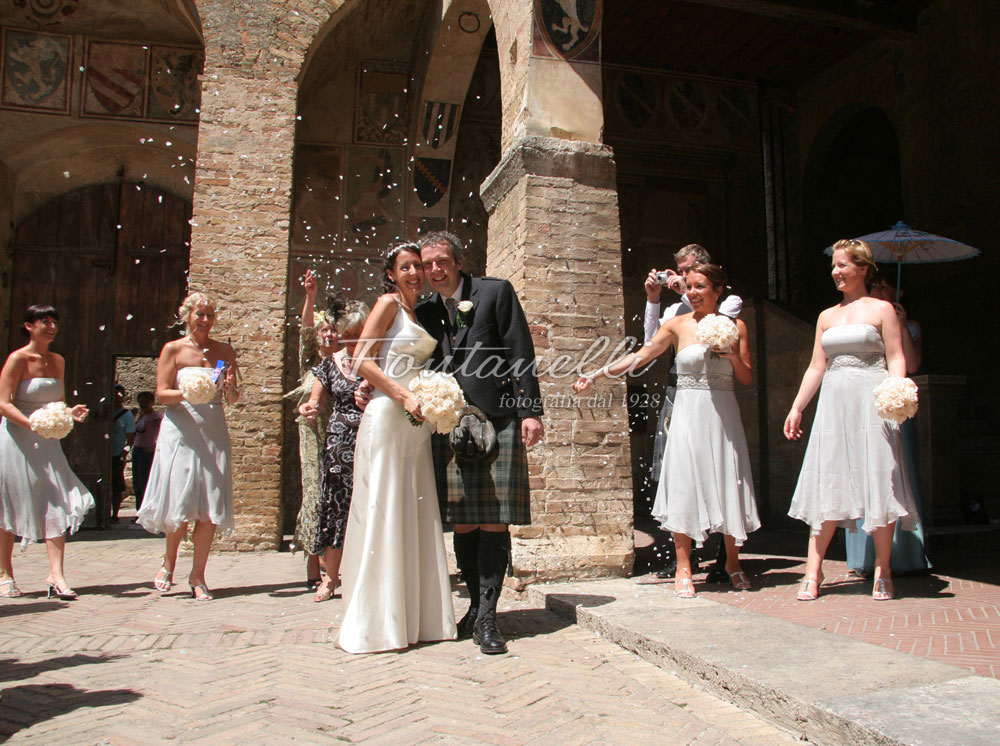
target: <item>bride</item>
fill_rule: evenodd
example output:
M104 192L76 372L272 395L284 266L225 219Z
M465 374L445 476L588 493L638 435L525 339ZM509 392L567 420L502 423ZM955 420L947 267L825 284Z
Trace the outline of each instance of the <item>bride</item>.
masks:
M347 605L338 640L339 647L352 654L402 649L417 642L456 639L456 631L430 445L431 428L423 423L419 403L406 386L436 348L436 341L415 320L413 308L425 278L416 244L402 243L391 246L384 262L386 293L376 302L356 347L360 374L377 389L366 408L359 427L355 455L354 488L344 546L342 578Z

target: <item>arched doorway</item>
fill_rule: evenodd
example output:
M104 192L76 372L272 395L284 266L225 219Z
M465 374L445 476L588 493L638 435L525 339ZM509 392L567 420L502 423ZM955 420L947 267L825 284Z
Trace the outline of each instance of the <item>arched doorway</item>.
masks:
M803 196L805 249L802 276L807 287L804 296L812 306L809 310L815 312L836 302L837 295L829 277L829 259L822 250L837 240L887 229L903 217L903 200L898 141L893 124L881 110L875 107L843 111L831 119L813 144L806 165Z
M106 436L111 430L115 357L122 356L155 356L166 341L176 336L169 324L185 290L190 242L191 203L158 189L134 183L106 183L78 189L48 202L16 225L11 248L13 259L10 315L17 322L27 306L43 302L54 305L61 314L60 333L53 348L66 358L66 400L87 404L92 415L63 443L70 463L98 502L97 526L104 527L108 518L110 445ZM9 349L23 344L16 322L10 328Z

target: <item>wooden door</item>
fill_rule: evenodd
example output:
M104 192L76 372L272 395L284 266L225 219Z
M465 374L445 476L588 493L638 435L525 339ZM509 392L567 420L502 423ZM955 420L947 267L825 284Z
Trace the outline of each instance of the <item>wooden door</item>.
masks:
M191 203L139 184L104 184L78 190L49 203L18 225L15 234L11 317L18 323L25 308L36 303L54 304L60 314L60 332L52 348L66 358L66 401L87 404L92 416L63 442L69 463L98 500L97 526L106 527L110 497L110 448L115 356L157 355L164 342L176 337L175 312L185 290L189 248ZM10 349L24 344L16 323L11 325Z

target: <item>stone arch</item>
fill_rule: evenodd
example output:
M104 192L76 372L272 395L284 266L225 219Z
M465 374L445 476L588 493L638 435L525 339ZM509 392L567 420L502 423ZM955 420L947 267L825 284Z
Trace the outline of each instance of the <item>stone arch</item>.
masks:
M813 299L817 310L835 300L835 294L827 276L828 258L821 250L838 239L887 229L903 217L904 194L901 176L899 148L895 125L881 108L857 102L843 108L830 117L809 148L804 171L803 186L804 255L802 276L807 286L806 298Z
M103 123L80 125L25 138L0 155L0 159L9 170L16 186L11 217L17 222L49 200L78 188L124 178L154 186L166 192L190 201L193 193L195 149L194 142L175 138L167 131L128 123Z

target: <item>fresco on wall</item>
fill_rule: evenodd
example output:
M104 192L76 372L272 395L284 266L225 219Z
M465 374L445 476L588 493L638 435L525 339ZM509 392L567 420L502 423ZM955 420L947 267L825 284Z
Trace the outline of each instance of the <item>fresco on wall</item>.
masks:
M359 70L356 114L355 141L361 143L403 145L406 141L407 131L407 88L410 70L405 64L382 61L365 61Z
M534 54L538 56L596 62L600 60L599 38L602 4L602 0L535 0L534 17Z
M403 213L402 187L403 173L403 149L396 148L351 147L348 154L348 164L345 177L345 243L384 246L401 236Z
M457 130L459 120L460 104L429 101L424 103L424 112L422 120L422 131L424 142L432 148L437 149L450 141Z
M44 33L3 29L2 92L0 102L5 106L56 113L68 113L71 49L71 37Z
M343 183L343 149L338 146L319 146L299 145L296 154L293 195L294 217L291 233L291 246L294 251L314 251L334 246L340 237L343 210L341 190Z
M413 161L413 186L424 207L431 207L438 203L447 191L450 177L451 161L446 159L415 157Z
M12 5L20 10L23 18L36 26L43 27L59 25L63 21L72 18L82 0L12 0Z
M203 64L204 53L197 49L152 46L150 52L149 92L146 116L151 119L160 119L175 121L197 122L199 117L200 91L198 80Z
M148 49L144 45L92 41L88 43L81 106L81 116L141 118L144 112Z
M677 142L688 144L756 152L759 148L757 94L755 85L708 79L671 73L640 72L608 65L604 69L605 90L609 91L611 106L606 107L606 131L614 136Z

